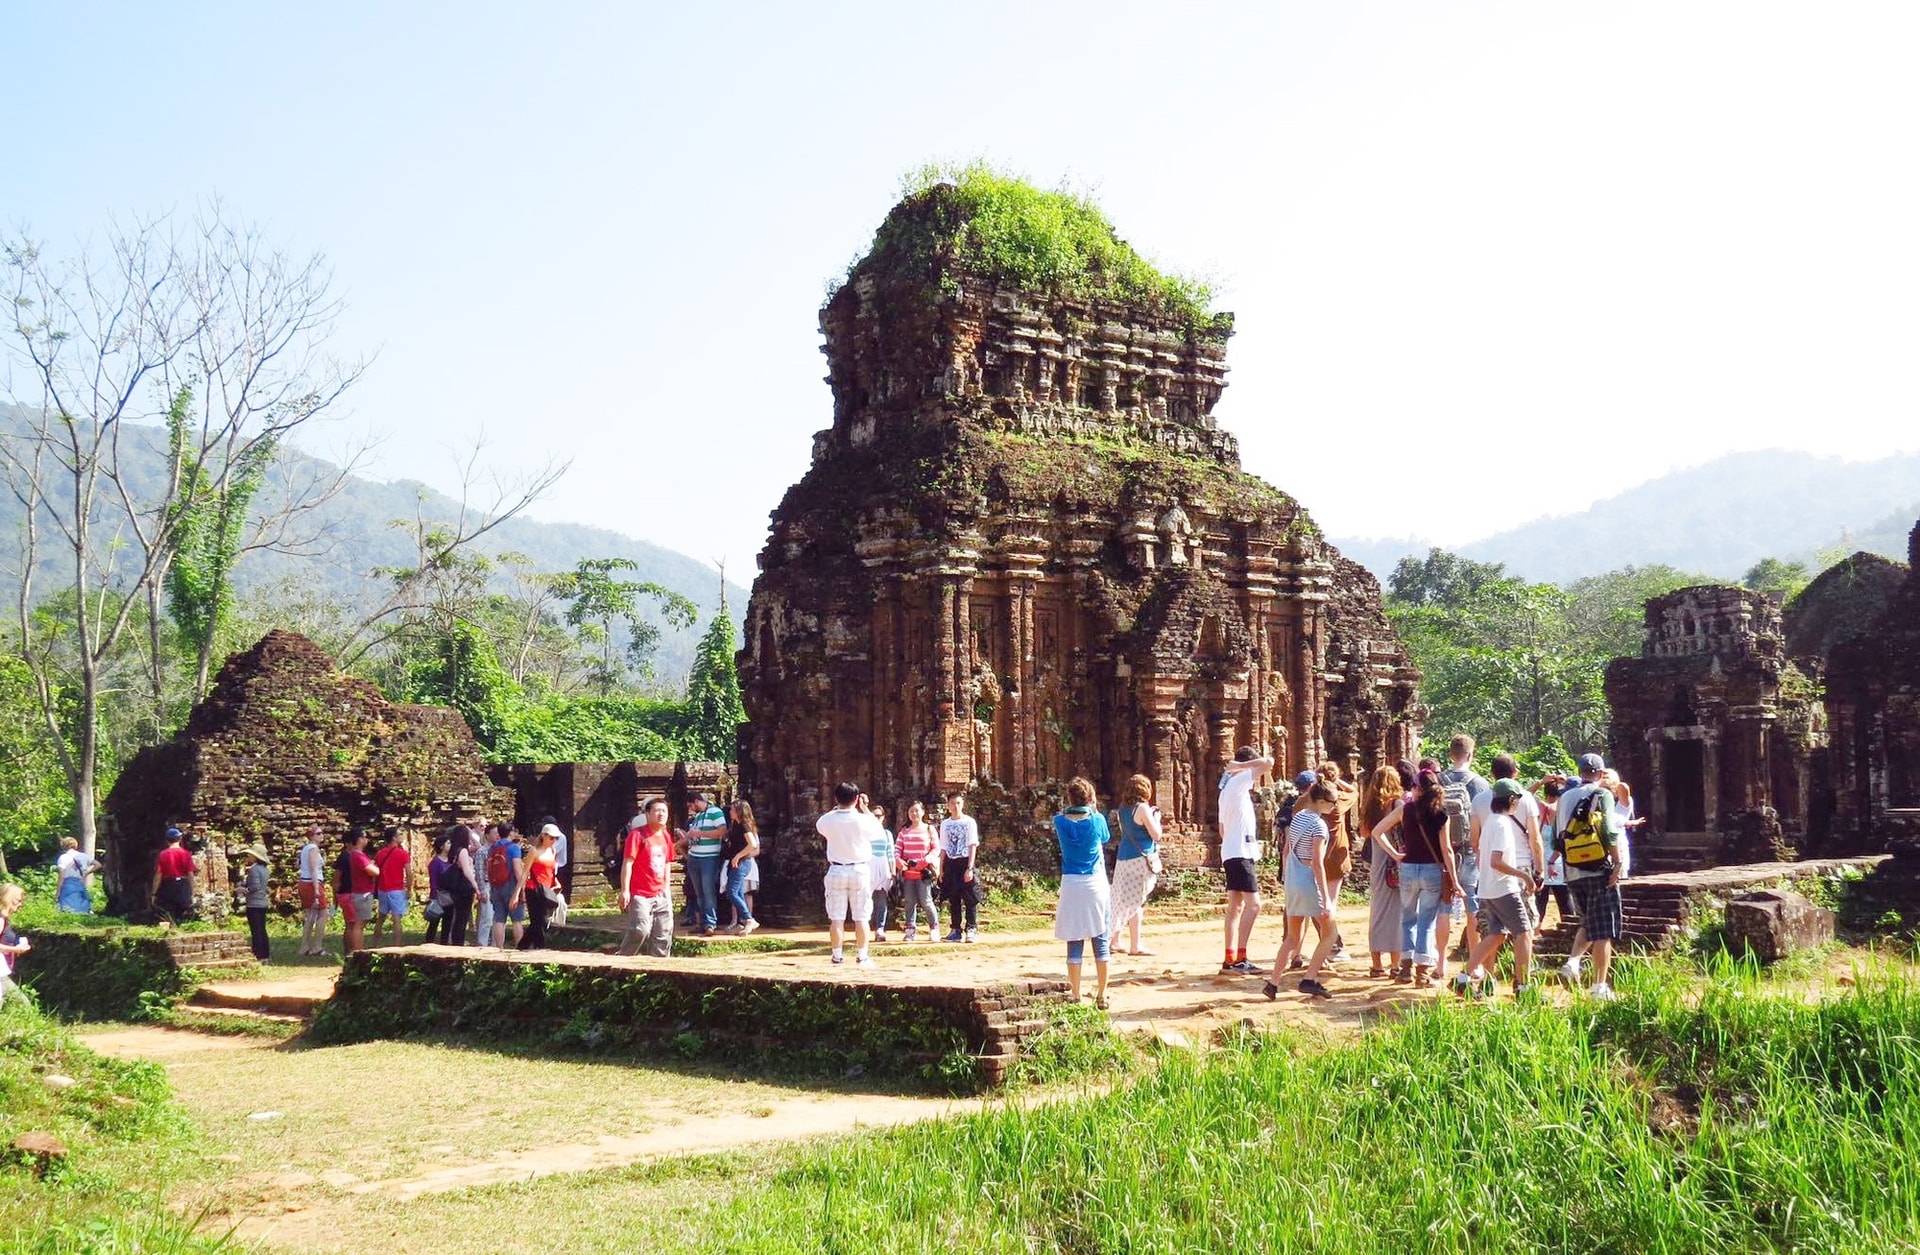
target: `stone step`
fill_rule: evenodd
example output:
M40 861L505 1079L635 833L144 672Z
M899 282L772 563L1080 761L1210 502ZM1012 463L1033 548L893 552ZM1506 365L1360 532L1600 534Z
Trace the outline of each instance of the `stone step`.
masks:
M249 991L239 984L203 986L195 992L187 1004L195 1010L237 1012L272 1017L281 1017L305 1020L312 1018L320 1004L325 1001L325 996L292 993Z
M216 1017L242 1023L247 1022L259 1022L294 1025L305 1025L311 1020L311 1015L288 1014L214 1005L198 1005L190 1003L185 1009L197 1016Z

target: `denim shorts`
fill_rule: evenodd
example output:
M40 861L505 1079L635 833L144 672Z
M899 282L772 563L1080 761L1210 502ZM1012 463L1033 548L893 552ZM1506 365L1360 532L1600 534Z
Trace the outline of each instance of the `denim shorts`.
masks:
M383 890L378 892L379 913L397 918L407 914L409 904L407 890Z
M508 904L514 893L514 887L510 884L502 886L489 886L489 898L492 909L493 922L498 923L509 921L520 923L526 920L526 912L524 896L510 910Z

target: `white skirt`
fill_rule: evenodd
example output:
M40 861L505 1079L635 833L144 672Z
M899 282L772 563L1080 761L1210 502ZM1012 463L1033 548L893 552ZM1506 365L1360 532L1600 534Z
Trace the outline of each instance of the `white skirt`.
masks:
M1149 859L1143 857L1116 861L1112 893L1112 922L1115 930L1124 927L1141 912L1156 883L1156 878L1149 869Z
M1107 935L1110 931L1111 907L1109 885L1103 868L1090 874L1062 876L1054 936L1059 940L1072 941Z

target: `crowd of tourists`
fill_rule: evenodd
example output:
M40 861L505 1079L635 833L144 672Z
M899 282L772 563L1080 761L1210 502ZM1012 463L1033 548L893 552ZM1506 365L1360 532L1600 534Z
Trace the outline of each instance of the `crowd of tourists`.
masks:
M1619 884L1631 871L1632 790L1594 754L1580 758L1577 775L1552 774L1524 784L1512 755L1495 754L1486 780L1474 770L1475 743L1465 735L1452 738L1446 764L1433 759L1379 766L1364 782L1348 782L1332 761L1298 774L1276 824L1284 927L1270 967L1253 963L1247 948L1263 908L1259 872L1263 846L1256 796L1277 762L1254 746L1239 749L1218 780L1219 854L1225 889L1223 974L1262 975L1269 1000L1294 971L1301 994L1330 998L1329 976L1350 958L1333 913L1357 857L1367 863L1367 978L1485 996L1499 950L1512 945L1512 992L1522 996L1533 981L1533 942L1550 904L1579 927L1561 977L1576 983L1591 960L1591 996L1609 999L1612 952L1623 924ZM908 944L940 938L945 905L948 943L974 944L979 934L981 832L962 791L951 791L936 822L922 799L903 799L897 828L855 783L841 783L815 825L824 845L823 893L832 963L870 968L895 916ZM752 806L742 798L725 805L695 792L676 826L664 797L643 802L606 871L617 892L623 955L669 956L677 920L669 888L671 864L683 864L683 929L703 937L754 932L761 843ZM1093 1000L1105 1008L1112 955L1151 956L1142 943L1143 910L1162 872L1163 820L1149 778L1134 774L1104 812L1090 780L1074 777L1052 822L1062 873L1053 935L1065 944L1068 976L1076 1000L1089 947L1096 967ZM437 838L425 873L424 941L453 946L540 949L566 917L570 842L550 816L530 838L509 821L456 823ZM303 955L322 955L330 919L338 915L345 954L382 942L404 945L413 861L402 829L353 828L330 861L317 823L294 857ZM198 862L171 827L151 873L150 896L163 920L189 916ZM268 959L269 853L258 842L246 850L237 892L257 958ZM89 882L98 865L69 839L57 861L59 909L90 911ZM12 886L0 888L0 955L8 972L27 944L10 931L22 895Z
M1513 945L1513 993L1521 997L1532 983L1532 943L1552 900L1561 919L1578 921L1572 952L1559 974L1570 983L1580 981L1585 958L1592 959L1592 997L1611 998L1610 962L1624 922L1619 885L1631 869L1630 830L1636 825L1630 788L1593 753L1580 757L1577 777L1554 772L1527 785L1512 755L1493 755L1490 782L1474 770L1475 741L1464 735L1451 740L1447 764L1431 759L1379 767L1362 789L1344 783L1330 764L1295 777L1298 796L1286 820L1281 857L1286 930L1262 992L1273 999L1286 972L1302 970L1298 990L1318 999L1332 995L1323 977L1347 953L1331 916L1356 838L1365 842L1369 868L1368 977L1428 988L1447 985L1449 960L1462 964L1451 983L1462 994L1484 995L1492 990L1491 964L1504 945ZM1244 951L1249 914L1260 910L1256 891L1236 922L1234 885L1249 882L1258 843L1241 835L1251 823L1245 785L1230 771L1220 784L1224 863L1231 841L1241 856L1228 865L1228 949L1222 971L1254 973ZM1249 776L1271 768L1271 762L1246 749L1239 758ZM1306 949L1306 925L1315 927L1315 946ZM1449 949L1456 928L1460 947Z

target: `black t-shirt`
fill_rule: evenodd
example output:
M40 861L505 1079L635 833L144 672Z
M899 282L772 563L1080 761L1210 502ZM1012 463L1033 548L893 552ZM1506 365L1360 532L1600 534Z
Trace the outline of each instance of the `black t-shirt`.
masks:
M1411 864L1439 864L1441 860L1439 849L1447 827L1447 816L1443 813L1433 820L1415 801L1409 801L1403 810L1402 819L1404 862Z
M352 874L351 847L341 849L334 862L334 887L337 893L345 895L351 893Z
M730 827L723 841L721 852L721 856L724 861L731 862L734 857L746 850L748 843L744 829Z

